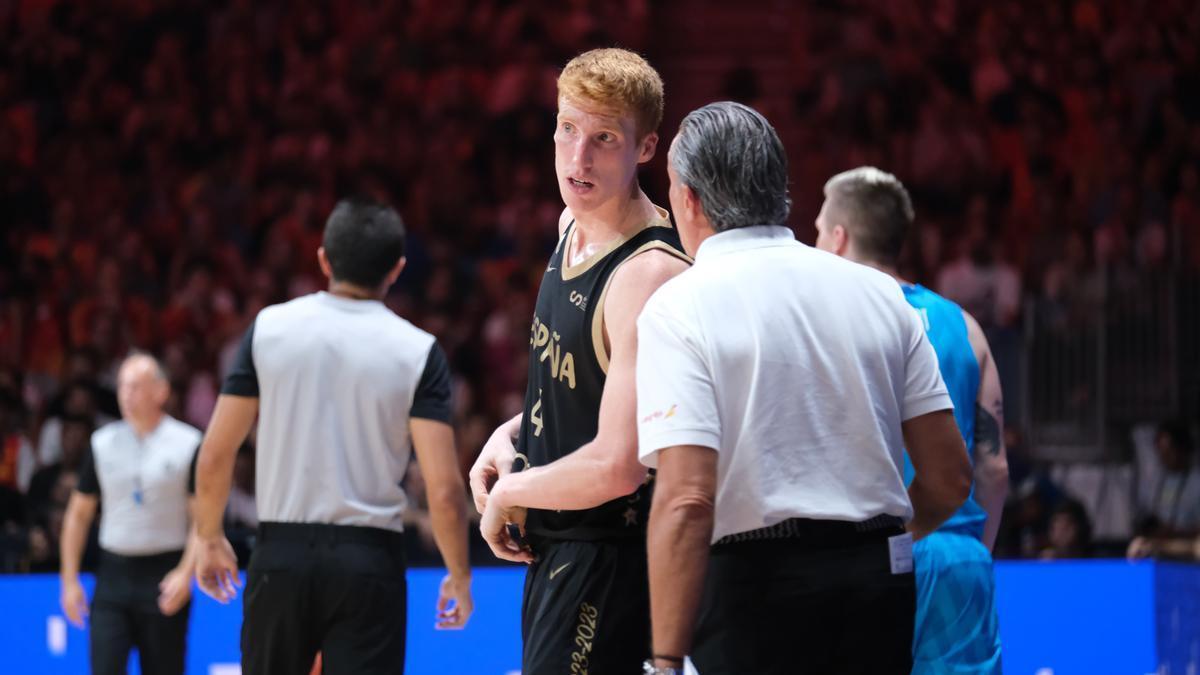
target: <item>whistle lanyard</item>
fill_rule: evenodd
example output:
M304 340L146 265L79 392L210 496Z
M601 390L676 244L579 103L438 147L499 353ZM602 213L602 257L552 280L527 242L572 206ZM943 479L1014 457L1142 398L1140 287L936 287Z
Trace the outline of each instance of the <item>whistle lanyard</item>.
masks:
M137 448L138 456L138 461L135 469L134 478L134 485L132 493L132 498L136 506L140 507L144 505L145 498L143 474L146 463L145 441L139 440Z

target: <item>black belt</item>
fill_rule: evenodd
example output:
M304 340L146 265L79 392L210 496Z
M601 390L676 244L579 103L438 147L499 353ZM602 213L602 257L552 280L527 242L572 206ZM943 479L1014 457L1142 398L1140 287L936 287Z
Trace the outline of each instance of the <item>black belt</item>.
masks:
M788 519L771 526L728 535L718 540L714 545L720 545L758 541L786 539L802 539L816 542L843 540L849 538L858 538L866 534L898 533L904 529L904 521L899 517L883 514L862 522L822 520L799 518Z
M178 565L183 555L183 550L168 551L154 554L132 555L120 554L101 548L100 563L101 569L137 575L142 574L162 574Z
M403 549L404 538L402 533L381 528L315 523L261 522L258 531L258 543L273 541L282 541L312 543L353 543Z

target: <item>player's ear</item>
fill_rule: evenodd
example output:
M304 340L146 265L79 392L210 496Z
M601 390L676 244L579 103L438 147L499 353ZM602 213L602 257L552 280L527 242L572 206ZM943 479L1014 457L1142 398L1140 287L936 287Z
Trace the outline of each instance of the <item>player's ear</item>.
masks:
M649 162L655 155L659 137L657 133L652 132L644 137L640 143L639 148L638 164Z
M834 248L834 253L839 256L844 256L849 248L849 235L845 227L840 224L836 224L833 228L832 232Z
M388 274L385 282L387 287L390 287L396 280L401 273L405 266L407 261L406 257L402 256L397 262L396 264Z
M332 269L326 254L325 248L323 246L318 248L317 257L319 266L322 272L328 279L332 280L333 276Z
M704 217L701 201L697 193L689 186L685 184L683 186L684 206L690 222L697 222Z

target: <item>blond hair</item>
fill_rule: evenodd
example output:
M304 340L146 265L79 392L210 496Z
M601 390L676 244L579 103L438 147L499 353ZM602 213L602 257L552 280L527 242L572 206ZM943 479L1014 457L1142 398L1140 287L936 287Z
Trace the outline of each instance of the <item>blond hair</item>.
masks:
M605 48L588 51L575 57L564 68L557 81L559 98L592 102L619 112L632 114L636 122L638 136L643 137L659 128L663 114L663 83L657 71L642 57L634 52L617 48Z

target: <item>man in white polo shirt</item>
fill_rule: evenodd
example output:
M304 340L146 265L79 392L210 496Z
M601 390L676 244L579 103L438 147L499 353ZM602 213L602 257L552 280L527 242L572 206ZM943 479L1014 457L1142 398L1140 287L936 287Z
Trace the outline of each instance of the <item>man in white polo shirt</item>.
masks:
M783 224L789 211L786 156L773 127L758 113L740 104L718 102L693 112L683 121L668 156L671 201L685 249L696 257L695 266L660 288L640 315L637 371L640 457L658 471L648 537L654 655L649 672L673 673L689 654L702 675L729 673L909 673L915 595L911 541L933 530L963 502L969 492L970 468L934 354L917 317L889 276L800 244ZM906 494L901 466L906 444L917 474Z
M338 204L328 219L317 255L322 272L331 279L327 290L263 309L244 337L238 357L223 386L197 461L197 578L203 591L223 602L234 598L238 563L221 527L237 451L258 416L256 483L259 535L248 569L242 636L242 667L245 674L307 673L318 650L323 654L323 673L363 675L404 672L406 587L402 522L407 500L402 483L414 449L425 480L435 540L449 571L441 586L436 626L461 629L472 612L466 530L466 491L459 470L450 419L450 377L446 356L433 337L392 312L381 301L404 267L404 227L397 213L385 205L351 199Z
M192 467L201 436L198 430L165 414L163 408L171 389L160 364L150 355L138 353L127 358L118 371L118 400L123 419L100 428L92 435L90 452L84 455L78 484L69 501L60 543L63 612L73 624L81 627L88 612L87 599L79 579L79 567L91 524L102 505L99 538L101 557L91 609L90 654L91 671L99 675L125 673L131 648L138 649L142 673L149 675L183 674L193 556L188 542Z

